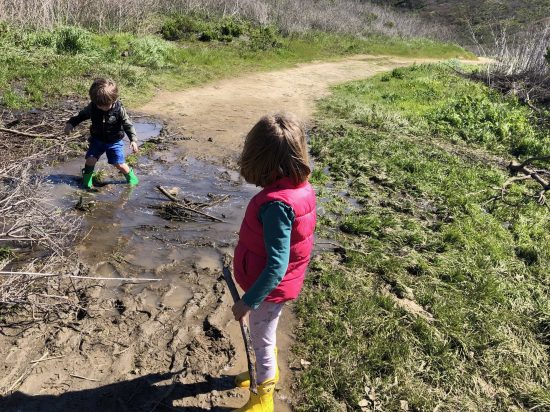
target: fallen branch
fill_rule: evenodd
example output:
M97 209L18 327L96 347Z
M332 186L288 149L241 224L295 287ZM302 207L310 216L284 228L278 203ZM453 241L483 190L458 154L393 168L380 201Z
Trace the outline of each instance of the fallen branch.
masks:
M0 127L0 131L28 137L39 138L52 138L58 140L61 138L54 136L56 135L49 134L43 135L45 134L37 134L24 132L12 129L11 129Z
M64 357L64 355L59 355L61 356L56 356L44 358L37 359L30 362L32 364L38 363L41 362L50 360L59 359Z
M533 180L541 186L541 190L535 195L533 195L541 206L546 203L546 198L545 196L546 192L550 190L550 183L540 175L548 175L550 172L543 169L540 170L531 168L531 163L535 161L545 161L550 160L550 155L545 155L543 156L531 157L520 163L513 161L508 165L508 169L512 175L512 176L505 181L500 189L500 199L505 202L505 195L508 191L508 188L512 183L520 181ZM496 197L491 199L494 200L498 198Z
M164 280L161 278L136 278L114 277L96 277L73 275L66 275L46 273L30 272L18 272L4 271L0 271L0 276L14 276L19 275L37 277L63 277L75 279L105 280L110 280L133 281L159 281Z
M94 382L101 382L97 379L91 378L89 378L82 376L74 374L68 374L72 377L84 380L86 380Z
M157 188L160 192L172 201L177 203L179 207L183 209L200 215L215 221L223 223L227 223L225 221L221 219L198 210L185 205L178 199L172 195L165 189L162 186L158 185Z
M550 159L550 155L543 155L545 156L541 156L533 157L529 158L523 161L519 166L523 166L530 165L532 162L537 161L549 161ZM513 165L514 163L510 164Z

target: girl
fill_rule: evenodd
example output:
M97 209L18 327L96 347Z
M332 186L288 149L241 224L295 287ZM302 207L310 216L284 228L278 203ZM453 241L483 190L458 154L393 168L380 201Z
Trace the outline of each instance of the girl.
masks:
M316 200L314 191L308 181L311 171L304 128L292 115L277 114L265 116L251 129L246 138L240 162L241 174L247 181L263 188L249 203L239 234L239 241L235 250L234 265L235 278L245 292L241 300L231 308L237 321L248 314L252 342L256 357L256 368L258 384L258 394L251 393L248 402L238 411L257 412L274 412L273 395L279 377L276 356L276 328L285 301L296 299L302 287L313 244L316 219ZM236 386L245 387L250 385L248 371L236 377Z

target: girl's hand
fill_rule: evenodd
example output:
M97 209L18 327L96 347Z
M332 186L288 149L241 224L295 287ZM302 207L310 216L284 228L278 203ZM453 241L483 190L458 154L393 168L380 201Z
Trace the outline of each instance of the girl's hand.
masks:
M69 134L73 131L74 127L70 123L66 123L64 129L64 133L68 135Z
M139 151L139 149L137 143L133 141L130 145L133 153L138 153Z
M233 315L234 313L235 320L239 321L252 310L251 309L248 305L246 305L242 299L241 299L233 305L232 309Z

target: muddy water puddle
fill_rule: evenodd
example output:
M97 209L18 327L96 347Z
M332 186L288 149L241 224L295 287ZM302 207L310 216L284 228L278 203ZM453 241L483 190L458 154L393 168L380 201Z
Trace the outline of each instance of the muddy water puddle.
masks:
M115 300L129 293L139 297L142 304L153 307L162 306L181 309L201 286L196 273L208 273L210 279L203 279L205 286L221 272L222 253L231 251L247 202L257 189L245 183L236 171L213 165L186 156L182 150L169 145L169 149L151 151L145 155L140 155L134 168L140 180L136 187L129 187L121 174L102 157L95 168L102 176L102 184L91 191L81 190L79 175L83 162L82 158L69 160L45 171L46 179L45 191L54 205L64 208L72 208L79 202L84 208L82 230L86 235L77 247L78 256L90 269L90 276L106 278L137 278L160 279L153 284L142 283L132 286L131 290L118 280L107 281L103 296ZM178 198L207 203L214 195L227 197L226 201L202 210L210 215L220 218L223 222L205 220L186 222L167 220L160 216L158 208L171 201L157 190L157 185L166 188ZM162 128L160 123L137 121L135 125L140 145L158 136Z
M79 201L89 211L84 214L83 231L88 233L78 249L81 258L90 265L103 265L103 275L105 275L104 262L122 261L133 267L132 273L138 269L142 277L153 277L160 267L174 261L193 261L192 264L201 268L220 269L220 255L218 250L232 246L247 202L258 189L243 182L237 172L203 162L191 157L186 157L184 152L173 147L167 150L155 151L139 157L135 170L141 183L132 189L127 185L122 175L102 158L95 168L102 176L104 186L98 187L95 192L86 192L79 188L79 175L84 159L76 159L63 163L45 171L47 178L46 190L53 203L64 208L74 207ZM226 201L202 210L225 221L217 222L202 219L196 222L182 222L167 220L159 216L157 208L170 201L156 189L159 185L171 191L180 199L208 203L214 195L227 197ZM160 124L135 122L140 144L159 135L161 128Z

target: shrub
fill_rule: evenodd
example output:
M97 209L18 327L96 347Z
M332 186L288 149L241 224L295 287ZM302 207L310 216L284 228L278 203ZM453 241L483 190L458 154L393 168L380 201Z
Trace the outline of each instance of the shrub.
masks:
M198 36L198 40L205 42L209 42L217 39L217 36L215 32L212 28L207 28L201 32Z
M395 68L397 69L393 69L391 73L391 77L397 79L404 79L405 77L406 72L410 69L407 68Z
M246 24L241 20L233 18L225 18L220 21L219 26L220 35L225 36L234 37L238 37L247 32L248 28Z
M176 40L189 39L192 34L197 34L203 30L204 26L198 19L189 15L174 15L167 18L164 22L160 30L160 33L164 39L174 41Z
M160 68L170 66L170 53L174 50L174 46L163 40L153 36L145 36L134 40L129 44L131 61L136 65L151 68Z
M91 34L87 30L74 26L68 26L64 27L61 27L55 30L54 34L55 38L55 45L57 53L64 53L75 54L84 52L92 48Z
M266 26L257 28L250 33L250 40L247 46L252 50L260 50L264 51L268 50L282 47L282 43L280 40L278 32L276 28L272 26Z
M238 18L230 17L209 21L197 16L191 15L173 15L165 20L160 30L160 34L167 40L176 40L189 39L195 36L198 40L206 42L216 40L226 42L231 42L232 40L246 33L250 30L248 24Z
M13 251L10 248L6 247L0 247L0 261L9 259L13 257L14 255Z

